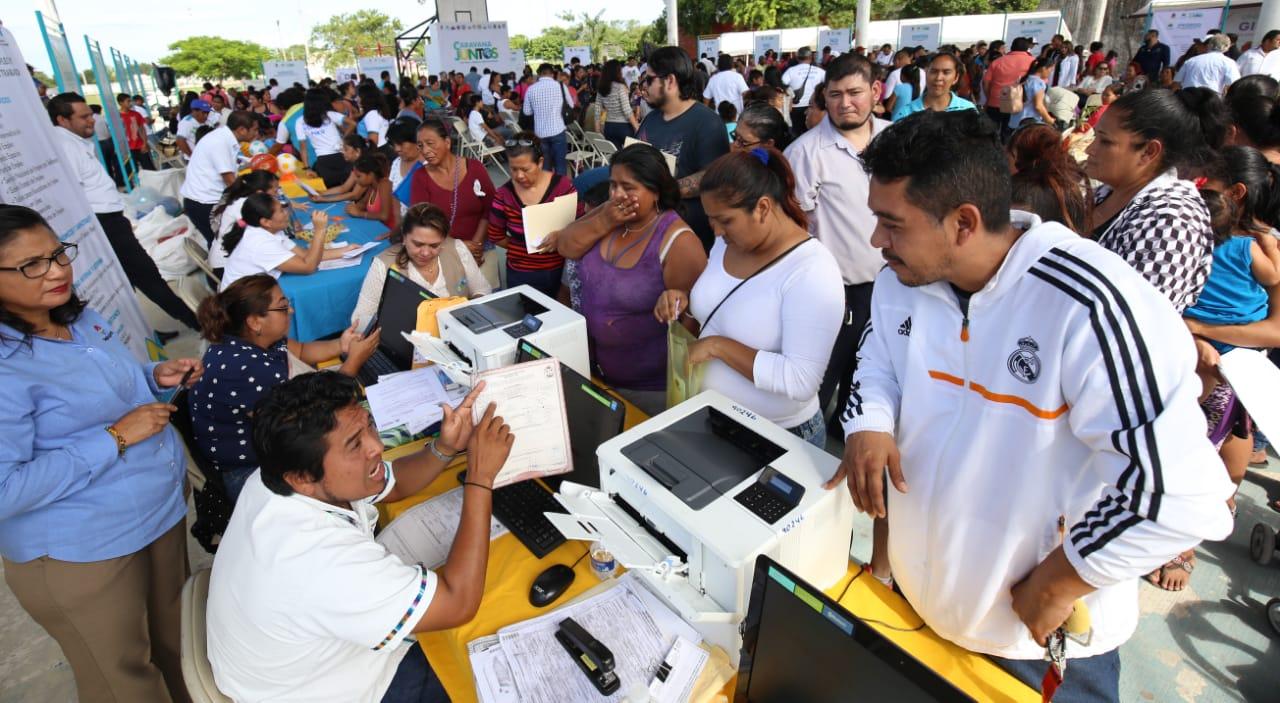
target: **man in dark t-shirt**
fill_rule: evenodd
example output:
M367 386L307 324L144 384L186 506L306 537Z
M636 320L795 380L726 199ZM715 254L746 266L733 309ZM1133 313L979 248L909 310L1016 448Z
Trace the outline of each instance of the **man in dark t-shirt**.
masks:
M717 113L695 98L694 69L690 58L679 47L664 47L653 52L640 82L645 99L653 109L640 124L637 137L676 159L675 177L679 180L685 209L684 218L709 252L714 239L714 234L698 197L696 184L702 172L717 158L729 151L728 135Z

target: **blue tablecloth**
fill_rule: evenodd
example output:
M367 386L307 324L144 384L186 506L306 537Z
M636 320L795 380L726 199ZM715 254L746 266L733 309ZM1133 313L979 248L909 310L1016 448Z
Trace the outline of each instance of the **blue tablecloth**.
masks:
M362 283L374 257L386 249L389 243L383 241L375 248L365 252L358 266L317 272L308 275L284 274L279 279L280 287L294 306L289 335L291 339L306 342L335 335L350 326L350 318L355 308ZM361 244L372 241L388 229L381 221L355 218L344 214L345 202L334 203L311 203L309 210L295 210L302 223L309 223L312 211L323 209L332 217L339 215L343 217L340 223L348 229L337 238L351 244ZM304 198L294 203L307 202Z

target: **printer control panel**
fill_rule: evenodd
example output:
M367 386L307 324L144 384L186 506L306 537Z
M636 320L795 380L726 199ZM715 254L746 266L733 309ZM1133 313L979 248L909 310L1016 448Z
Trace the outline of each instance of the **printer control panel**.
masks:
M756 481L735 496L735 500L769 524L774 524L799 504L805 491L803 486L770 466L766 466L761 472Z

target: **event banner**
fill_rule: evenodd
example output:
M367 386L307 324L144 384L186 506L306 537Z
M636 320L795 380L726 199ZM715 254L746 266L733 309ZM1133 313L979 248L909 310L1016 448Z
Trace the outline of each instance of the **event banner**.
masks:
M392 56L385 56L358 57L357 61L358 71L381 85L381 73L387 71L394 86L399 84L399 71L396 58Z
M428 29L429 41L425 49L428 69L432 74L450 71L468 72L473 66L481 73L486 67L493 71L510 71L511 54L508 37L508 27L505 21L479 23L435 23Z
M336 81L340 83L353 82L358 81L359 75L358 69L354 67L343 67L334 70L334 72Z
M509 69L518 75L522 72L523 68L527 65L527 61L524 49L512 49L510 52L510 65L516 68Z
M1036 47L1047 45L1055 34L1060 34L1061 17L1060 13L1054 12L1049 14L1029 17L1011 17L1007 19L1005 29L1004 38L1006 42L1012 42L1015 37L1030 37L1034 42Z
M141 360L147 360L146 339L148 327L129 283L81 189L61 157L49 129L58 129L50 125L15 38L8 30L0 25L0 202L27 206L41 212L61 240L78 245L78 256L74 263L74 288L113 328L118 338Z
M132 192L136 176L136 167L133 163L128 149L119 147L127 144L127 138L112 87L111 74L106 65L99 43L85 36L86 46L94 76L101 97L102 107L114 144L116 145L115 154L121 173L125 175L124 185L127 192Z
M1150 28L1159 31L1161 41L1169 46L1171 57L1175 60L1188 50L1193 42L1205 36L1210 29L1219 29L1222 22L1222 7L1187 10L1163 10L1156 4L1152 9Z
M753 53L757 60L770 50L779 53L781 45L781 32L772 32L770 33L755 33L753 36Z
M273 60L262 62L264 80L268 81L275 79L281 89L292 87L296 82L306 88L309 83L309 75L305 61L292 61Z
M848 52L851 48L851 31L847 28L839 28L835 29L823 29L818 31L818 40L814 50L820 55L823 48L830 47L832 54L837 55Z
M706 57L713 61L716 60L720 52L721 40L718 34L714 36L703 36L698 38L697 43L698 58Z
M75 67L64 26L56 16L46 16L40 11L36 11L37 22L42 33L53 69L58 92L69 92L82 93L80 76Z
M583 66L591 64L592 60L591 46L567 46L563 48L562 60L564 65L569 65L572 61L572 59L577 58Z
M903 21L899 25L898 47L912 47L921 46L930 51L936 50L940 42L941 18L919 20Z

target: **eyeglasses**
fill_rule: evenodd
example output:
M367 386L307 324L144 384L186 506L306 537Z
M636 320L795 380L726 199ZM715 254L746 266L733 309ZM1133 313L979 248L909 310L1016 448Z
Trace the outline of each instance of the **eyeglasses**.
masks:
M649 74L641 78L641 81L645 87L651 84L654 80L663 78L656 74Z
M534 141L526 139L507 139L504 144L506 148L513 148L518 146L527 147L532 147L536 144Z
M15 271L19 272L28 279L37 279L46 275L54 262L64 267L68 266L75 260L78 247L74 244L65 244L54 251L52 256L36 258L17 267L0 267L0 271Z
M283 305L279 307L273 307L267 308L267 312L289 312L293 310L293 306L291 300L287 297L283 299Z
M759 140L752 142L745 141L739 138L738 131L736 129L729 135L734 144L742 148L749 148L760 144L764 140Z

